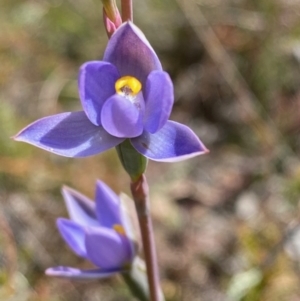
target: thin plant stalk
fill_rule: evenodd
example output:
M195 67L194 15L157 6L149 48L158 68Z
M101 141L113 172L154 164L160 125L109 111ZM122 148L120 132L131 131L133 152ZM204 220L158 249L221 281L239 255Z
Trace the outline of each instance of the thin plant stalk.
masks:
M136 181L131 183L131 189L132 195L134 200L139 222L141 233L144 252L147 271L148 281L151 301L161 301L161 293L159 281L159 277L155 244L152 222L150 212L149 189L147 181L144 174Z
M121 9L122 21L124 22L129 21L133 21L133 13L132 0L121 0Z

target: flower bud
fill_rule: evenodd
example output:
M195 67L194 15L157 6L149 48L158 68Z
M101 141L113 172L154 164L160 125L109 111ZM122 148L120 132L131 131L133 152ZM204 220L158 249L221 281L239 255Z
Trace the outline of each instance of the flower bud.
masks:
M103 18L104 24L108 37L110 37L114 32L122 23L121 17L116 4L114 0L102 0L103 8Z

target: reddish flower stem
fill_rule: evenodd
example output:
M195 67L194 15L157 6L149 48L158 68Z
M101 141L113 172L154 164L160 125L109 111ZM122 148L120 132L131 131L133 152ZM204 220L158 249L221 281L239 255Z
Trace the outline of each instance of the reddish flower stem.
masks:
M147 270L148 281L151 301L160 301L160 288L158 271L157 260L154 237L151 215L150 214L149 189L147 181L144 174L136 181L131 183L131 190L135 205L139 221L145 258Z
M124 22L129 21L133 21L133 15L132 0L121 0L121 7L122 21Z

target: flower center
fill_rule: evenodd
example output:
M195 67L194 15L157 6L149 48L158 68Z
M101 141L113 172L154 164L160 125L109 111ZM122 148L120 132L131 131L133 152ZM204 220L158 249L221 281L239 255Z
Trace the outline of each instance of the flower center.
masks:
M114 224L113 227L114 230L118 233L125 236L126 234L125 230L122 225L118 224Z
M140 81L134 77L130 76L125 76L123 77L122 77L115 82L115 89L118 94L130 99L134 99L137 94L141 91L142 85Z

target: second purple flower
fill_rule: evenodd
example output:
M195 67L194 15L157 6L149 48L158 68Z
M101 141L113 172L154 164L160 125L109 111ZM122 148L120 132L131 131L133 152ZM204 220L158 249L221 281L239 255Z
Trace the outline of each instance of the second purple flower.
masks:
M69 213L70 219L60 218L56 222L61 235L70 248L78 255L92 262L97 268L88 270L84 270L65 266L60 266L47 269L46 274L50 276L63 277L77 279L83 279L104 278L112 276L118 273L127 272L130 270L134 260L137 260L137 253L139 246L138 237L135 231L134 225L136 217L132 213L128 211L129 201L125 196L119 197L104 183L98 180L96 184L95 203L80 193L67 187L62 190L65 202Z

